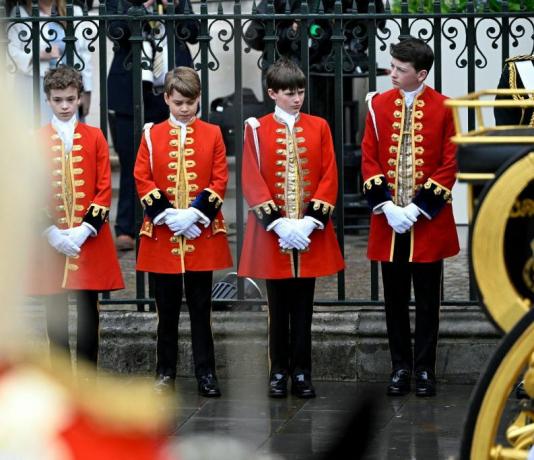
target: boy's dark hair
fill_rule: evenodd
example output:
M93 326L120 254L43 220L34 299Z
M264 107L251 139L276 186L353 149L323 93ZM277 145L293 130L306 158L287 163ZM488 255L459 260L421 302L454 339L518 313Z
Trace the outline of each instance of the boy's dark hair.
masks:
M75 87L79 97L83 91L83 80L80 72L72 67L64 65L60 65L56 68L51 68L45 73L44 80L44 92L49 99L51 90L62 90L71 86Z
M267 88L277 92L280 90L296 90L305 88L306 84L306 79L304 74L297 64L287 58L282 57L269 67L266 73L266 84Z
M400 61L410 63L415 69L418 72L422 70L426 70L429 72L432 67L434 60L434 53L428 44L422 40L413 37L409 37L398 42L400 43L390 45L390 53L392 57Z
M197 72L192 68L184 66L181 66L169 71L165 76L164 90L167 95L170 96L174 89L183 96L190 99L195 99L200 95L201 87L200 79Z

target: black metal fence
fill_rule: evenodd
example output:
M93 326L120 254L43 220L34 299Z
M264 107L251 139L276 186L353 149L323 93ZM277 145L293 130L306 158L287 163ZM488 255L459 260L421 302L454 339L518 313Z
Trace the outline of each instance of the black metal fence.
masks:
M132 97L134 123L133 136L135 146L140 138L143 124L142 69L150 69L152 64L142 45L149 39L157 51L166 49L169 66L175 65L175 46L190 46L192 21L197 33L193 59L202 81L201 112L204 119L210 119L210 99L217 90L208 84L211 75L231 67L234 86L230 124L233 135L236 172L241 170L243 121L247 107L244 103L243 76L248 72L256 72L259 79L263 70L281 54L286 54L299 62L309 82L309 92L303 110L324 116L331 123L339 172L339 193L335 219L340 246L344 251L347 228L345 211L350 211L359 200L359 190L349 190L347 184L357 178L343 176L347 161L354 161L358 146L351 132L357 124L358 97L362 101L361 95L353 94L353 79L365 79L371 92L377 89L377 78L387 72L376 62L388 54L388 44L403 35L414 35L427 41L434 49L436 60L430 84L441 92L444 81L452 75L465 81L467 92L477 89L477 72L491 71L495 76L495 86L505 59L510 55L534 52L534 22L523 1L517 4L502 1L495 12L495 3L469 1L464 4L421 1L414 5L403 0L392 7L389 3L345 0L284 1L239 2L202 1L198 3L166 3L162 14L153 13L136 0L130 3L119 0L111 10L104 3L90 10L86 2L76 4L53 0L51 15L42 15L38 0L33 0L26 6L21 3L7 4L0 0L0 33L2 44L7 47L18 41L19 49L28 56L27 68L23 69L11 53L0 53L0 67L12 74L23 71L32 78L34 108L39 104L41 65L39 55L43 48L50 51L59 34L63 36L61 56L56 60L83 69L92 63L84 61L80 47L82 43L89 53L98 53L98 64L94 68L99 89L99 117L101 130L108 136L107 43L111 41L116 52L125 33L130 36L131 52L127 65L133 80L133 92L123 97ZM347 299L345 272L340 272L337 281L337 301L317 301L326 305L366 305L379 303L377 263L371 263L370 296L362 299ZM241 249L244 225L240 174L235 174L237 255ZM135 300L104 296L103 302L112 304L127 303L142 305L152 301L146 296L144 275L140 273L137 277ZM246 64L254 48L262 50L253 66ZM453 304L471 304L474 300L473 292ZM475 126L475 114L469 113L467 118L470 130ZM40 124L40 110L34 110L35 124ZM240 283L238 302L246 303ZM6 73L0 72L2 87ZM492 59L488 55L497 52L499 57ZM136 220L142 220L140 208Z

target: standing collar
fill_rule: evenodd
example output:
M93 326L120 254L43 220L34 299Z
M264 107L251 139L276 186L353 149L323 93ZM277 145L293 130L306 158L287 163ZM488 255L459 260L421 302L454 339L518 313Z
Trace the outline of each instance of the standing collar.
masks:
M417 89L412 91L408 91L400 90L404 97L406 105L409 107L413 104L413 102L417 95L419 95L423 90L425 85L423 82Z

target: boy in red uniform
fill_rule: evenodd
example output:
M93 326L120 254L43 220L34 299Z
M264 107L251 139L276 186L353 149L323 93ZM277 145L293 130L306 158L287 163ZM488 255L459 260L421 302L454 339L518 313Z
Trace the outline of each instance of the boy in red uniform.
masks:
M387 326L393 373L386 392L390 395L402 395L410 391L411 372L415 371L417 396L433 396L435 392L435 367L438 332L443 259L458 254L459 246L451 204L452 198L451 191L456 176L456 148L450 139L455 133L451 111L444 106L445 97L423 83L435 60L432 50L424 41L410 37L391 47L391 77L394 88L369 100L369 110L362 147L362 169L364 188L372 213L367 256L372 260L381 261ZM412 354L409 312L409 304L412 278L416 305L415 345Z
M295 63L283 58L270 67L266 74L268 93L275 103L275 112L258 119L249 120L246 127L242 175L244 195L250 207L245 238L239 266L239 275L266 279L269 310L269 348L270 368L269 397L283 397L287 396L287 380L290 375L292 393L301 398L315 397L315 391L311 381L311 331L315 278L336 273L345 267L330 218L336 202L337 190L337 170L330 130L326 120L300 112L304 100L305 76Z
M41 128L39 134L46 148L50 167L50 180L51 186L50 201L46 207L47 227L44 233L49 245L43 247L38 257L43 257L36 265L39 271L33 274L30 295L45 295L45 302L48 334L52 342L69 350L68 329L68 291L75 292L77 300L77 356L97 365L98 352L99 319L98 302L98 291L122 289L124 285L109 226L107 222L112 193L108 145L100 129L78 122L77 115L83 88L81 74L74 69L63 65L47 72L44 79L44 90L49 104L54 114L51 123Z
M157 376L155 388L158 392L173 389L176 374L178 326L182 295L184 285L190 315L193 356L199 393L206 397L221 396L215 372L214 348L211 327L211 292L213 272L233 265L226 235L226 229L221 211L228 175L225 149L220 128L196 118L200 97L200 81L197 73L189 67L179 67L166 74L164 99L170 110L170 118L162 123L146 125L138 152L134 172L137 188L146 216L140 233L141 237L136 269L153 273L156 305L158 313L157 342Z

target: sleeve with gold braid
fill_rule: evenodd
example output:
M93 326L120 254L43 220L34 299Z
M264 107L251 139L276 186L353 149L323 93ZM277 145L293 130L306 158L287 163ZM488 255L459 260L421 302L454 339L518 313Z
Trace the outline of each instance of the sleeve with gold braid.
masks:
M306 216L312 217L314 219L320 222L325 227L332 214L334 209L334 205L317 199L312 199L309 204L304 214Z
M391 200L392 198L387 185L387 181L384 175L377 175L370 178L364 182L363 192L368 202L370 208L372 209L383 202Z
M141 202L145 210L145 212L152 220L161 213L168 208L172 208L172 205L162 191L158 189L153 189L148 193L141 198Z
M83 221L91 225L96 231L98 233L103 224L108 220L109 214L109 208L92 203L89 207L83 219Z
M258 220L266 230L273 222L282 217L282 216L277 206L272 200L266 202L262 203L251 208L251 209L255 214Z
M191 206L197 209L207 217L212 222L221 208L223 201L222 197L211 189L207 188L197 195Z
M412 201L418 207L431 217L435 217L442 208L448 203L452 203L452 195L450 190L442 185L430 179L428 179Z

